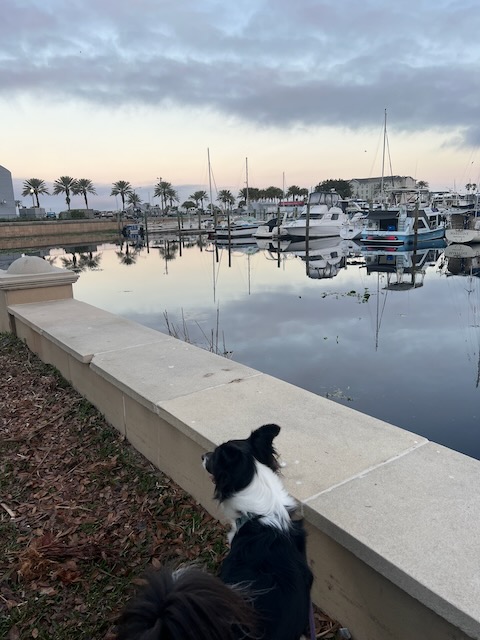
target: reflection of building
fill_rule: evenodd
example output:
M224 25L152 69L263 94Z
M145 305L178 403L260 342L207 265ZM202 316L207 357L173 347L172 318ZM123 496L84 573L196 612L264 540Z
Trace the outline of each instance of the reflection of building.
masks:
M16 217L16 209L11 172L4 167L0 165L0 218L9 218Z
M372 178L367 178L353 179L349 181L353 198L370 201L380 198L381 190L382 177L374 177ZM413 178L406 176L400 176L384 176L383 182L385 193L391 189L406 188L416 188L416 182Z

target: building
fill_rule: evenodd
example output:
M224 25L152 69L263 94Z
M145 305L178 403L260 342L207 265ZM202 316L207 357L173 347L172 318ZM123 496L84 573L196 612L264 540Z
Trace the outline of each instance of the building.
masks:
M353 179L349 181L353 198L368 201L379 200L381 193L381 189L382 177L374 177L370 178L365 178ZM384 191L387 192L393 189L404 188L416 188L416 180L408 176L383 176Z
M0 165L0 219L17 217L17 214L14 196L12 177L10 171L4 167Z
M20 218L29 219L42 219L46 217L46 210L42 207L32 207L34 206L28 208L24 207L19 208L19 214Z

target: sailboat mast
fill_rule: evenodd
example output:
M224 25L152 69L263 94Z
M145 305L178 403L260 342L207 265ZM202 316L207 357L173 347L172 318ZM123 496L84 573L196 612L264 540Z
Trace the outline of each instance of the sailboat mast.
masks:
M386 143L386 137L387 115L387 111L385 108L384 119L384 125L383 148L382 165L381 184L381 199L383 204L385 199L384 196L384 177L385 165Z
M246 205L247 215L249 215L249 192L248 173L248 158L246 158Z

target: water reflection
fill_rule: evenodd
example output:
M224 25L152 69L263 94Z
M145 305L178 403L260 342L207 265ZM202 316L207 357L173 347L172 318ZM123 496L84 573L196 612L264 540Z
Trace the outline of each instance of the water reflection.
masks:
M121 243L120 247L116 254L119 260L120 264L127 266L134 265L142 248L143 248L143 244L134 244L126 242L125 243Z
M215 337L215 350L234 354L232 359L303 388L422 435L480 459L479 415L480 345L479 307L480 249L469 247L418 246L415 251L369 251L345 240L325 239L305 246L289 243L256 242L220 246L203 235L191 234L187 237L159 236L144 244L108 244L80 251L67 248L49 251L60 266L60 256L79 265L83 254L102 269L86 267L73 289L76 298L167 333L169 325L187 330L189 341L203 347Z
M480 274L480 245L459 245L451 244L445 250L444 256L446 260L445 265L447 272L447 276L459 276L464 278L461 284L461 293L466 297L466 304L460 307L467 312L462 313L464 323L461 329L465 334L465 341L469 350L468 357L476 368L475 385L478 389L480 385L480 286L479 282Z

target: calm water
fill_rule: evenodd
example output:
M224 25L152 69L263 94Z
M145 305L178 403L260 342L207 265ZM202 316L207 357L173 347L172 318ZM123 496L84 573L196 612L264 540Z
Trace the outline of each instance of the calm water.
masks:
M480 399L479 376L480 317L479 258L452 257L450 248L421 249L415 256L417 270L413 279L411 273L411 253L348 252L338 240L322 241L311 247L308 268L301 246L280 253L255 246L217 250L208 244L200 248L193 238L182 245L159 240L158 246L125 253L125 246L106 245L90 248L92 261L76 252L77 264L85 268L74 288L74 297L163 332L168 332L165 315L181 337L187 334L190 341L208 349L218 328L218 351L232 351L234 360L343 404L422 435L434 441L480 459ZM73 258L60 249L50 251L58 267Z

